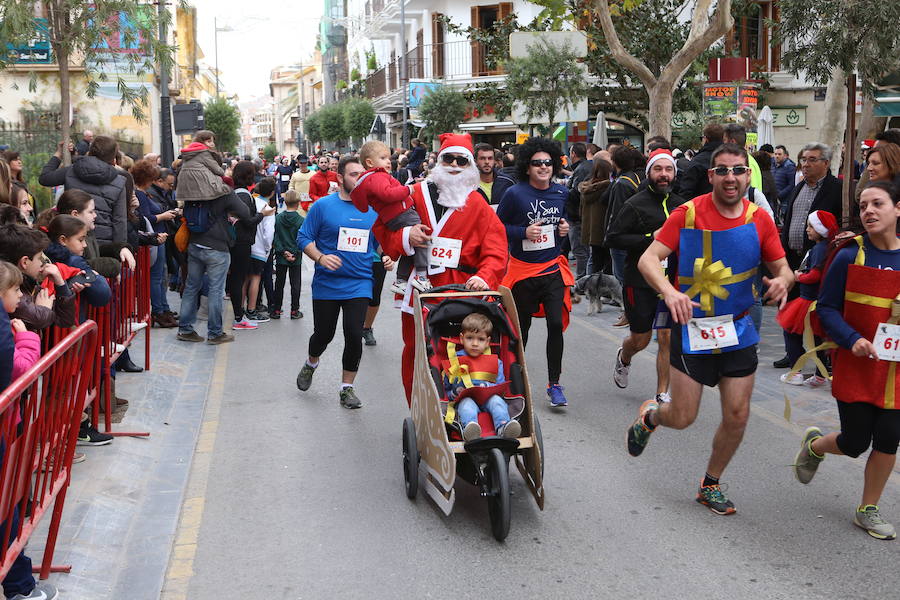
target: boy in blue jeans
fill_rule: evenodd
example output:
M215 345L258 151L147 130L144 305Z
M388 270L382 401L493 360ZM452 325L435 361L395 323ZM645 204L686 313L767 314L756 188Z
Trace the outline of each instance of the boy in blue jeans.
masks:
M449 357L450 367L444 371L444 386L447 399L451 402L456 402L456 408L463 431L463 440L468 441L481 437L482 431L477 419L480 411L490 412L498 437L517 438L521 433L521 426L517 421L511 420L507 403L501 396L493 394L481 408L471 396L456 401L465 389L475 387L490 387L504 383L503 364L497 355L487 353L492 332L492 324L489 318L479 313L471 313L462 321L460 337L463 349Z

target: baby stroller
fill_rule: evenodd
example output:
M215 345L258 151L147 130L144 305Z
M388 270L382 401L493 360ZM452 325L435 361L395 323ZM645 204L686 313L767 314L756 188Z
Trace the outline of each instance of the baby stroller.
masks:
M539 508L543 510L543 444L539 422L533 408L516 310L510 291L502 286L498 292L471 292L458 284L436 288L424 294L415 294L413 299L416 330L416 348L410 415L403 422L403 465L407 497L411 499L417 496L420 464L424 472L424 490L447 516L451 513L455 500L454 484L457 476L478 487L487 500L492 532L497 541L503 541L509 532L510 512L509 459L515 456L515 462ZM444 422L448 407L444 392L442 369L448 357L448 345L459 335L462 319L473 311L487 315L493 325L491 352L498 354L503 363L505 379L510 383L504 395L509 405L511 417L516 415L523 431L518 439L496 437L490 415L485 412L478 413L483 437L464 442L457 423Z

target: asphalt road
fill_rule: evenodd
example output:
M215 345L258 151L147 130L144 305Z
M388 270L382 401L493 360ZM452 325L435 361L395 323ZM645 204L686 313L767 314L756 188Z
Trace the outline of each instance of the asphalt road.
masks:
M624 446L625 429L656 385L652 354L636 357L628 390L620 390L611 382L615 351L624 332L611 328L615 310L588 317L585 303L578 305L566 338L563 381L571 405L563 410L549 408L545 398L544 324L536 319L527 358L545 442L545 511L539 511L516 470L512 469L512 527L505 544L491 537L486 504L471 485L458 480L455 511L447 518L422 494L412 502L404 496L401 462L401 423L407 412L399 376L399 313L385 305L376 323L377 348L366 348L356 386L365 406L352 412L338 406L341 336L328 348L309 392L299 392L294 384L312 326L307 270L303 294L304 319L273 321L254 331L235 332L239 340L220 353L204 427L208 457L196 463L190 487L202 508L193 507L193 549L183 555L187 596L193 600L245 598L636 598L900 598L899 542L879 542L850 523L862 483L864 461L829 457L810 486L797 483L789 466L799 445L799 432L808 422L833 423L833 403L826 392L784 390L770 366L763 366L745 441L722 480L739 511L731 517L716 516L694 501L719 415L717 390L707 390L698 420L688 431L657 431L641 458L630 458ZM897 486L892 480L882 501L883 514L900 526ZM764 365L779 355L778 332L770 328L761 351ZM782 413L785 391L797 397L789 424Z

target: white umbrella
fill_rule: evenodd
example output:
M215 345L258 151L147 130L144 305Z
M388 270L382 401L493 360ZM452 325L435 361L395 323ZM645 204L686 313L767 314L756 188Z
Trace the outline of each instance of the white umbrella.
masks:
M772 111L769 106L764 106L758 117L758 138L757 147L761 146L765 144L775 145L774 130L773 124L774 118Z
M597 115L594 129L592 142L601 149L605 149L608 144L608 139L607 124L604 112L600 111Z

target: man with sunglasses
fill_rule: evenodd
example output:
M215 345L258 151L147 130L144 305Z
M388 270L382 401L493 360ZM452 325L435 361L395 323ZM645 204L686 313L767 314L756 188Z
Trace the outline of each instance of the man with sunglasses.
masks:
M553 407L566 407L567 401L560 380L564 345L563 333L568 323L572 303L570 289L575 282L566 257L561 252L562 239L568 235L569 225L565 218L568 191L564 185L553 183L552 178L560 173L562 154L558 143L542 137L531 137L518 149L517 166L520 182L506 190L497 209L497 215L504 224L509 244L509 266L502 284L511 289L519 318L523 343L527 344L532 316L541 310L546 320L547 328L548 396Z
M479 180L479 172L475 164L472 141L470 135L445 133L439 136L441 146L437 162L426 180L413 185L411 195L421 223L393 232L376 220L373 230L385 254L395 259L403 255L413 256L415 247L430 247L429 279L434 287L455 284L474 290L497 289L506 269L507 254L505 229L495 213L476 190ZM404 342L401 365L401 372L408 403L410 398L415 350L415 329L410 290L403 296L397 295L402 312L402 335Z
M660 403L655 399L645 401L627 433L628 453L639 457L648 443L651 433L660 426L683 430L696 420L704 385L719 388L723 416L713 440L713 448L696 500L717 514L725 515L737 512L718 482L741 441L747 423L757 361L756 347L759 337L748 311L754 302L753 281L761 260L775 276L763 279L768 288L764 299L783 306L794 277L786 261L773 218L743 197L750 180L746 149L726 143L712 153L708 179L714 191L682 204L671 213L637 264L646 281L660 293L672 317L670 357L670 403ZM659 265L675 252L678 260L676 284L670 283Z

